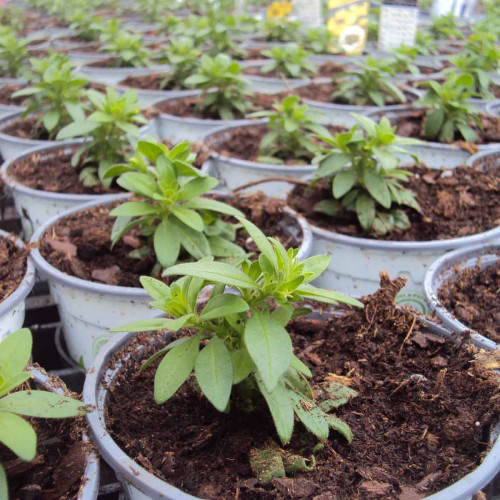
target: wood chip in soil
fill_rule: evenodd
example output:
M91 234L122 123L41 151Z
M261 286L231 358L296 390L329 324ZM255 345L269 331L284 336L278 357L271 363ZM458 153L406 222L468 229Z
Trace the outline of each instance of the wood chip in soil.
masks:
M0 303L6 299L18 288L25 276L27 267L27 259L29 252L28 247L20 248L16 246L14 238L6 237L1 236L0 239Z
M111 249L111 232L115 219L109 216L109 210L121 202L117 202L109 207L99 206L73 214L61 220L44 235L40 243L40 250L44 258L52 265L64 273L86 280L120 286L141 287L139 277L145 275L151 275L155 264L154 251L140 235L137 228L133 229ZM298 225L291 217L283 213L285 205L283 201L275 199L268 199L261 193L252 195L243 194L224 201L238 208L267 235L276 237L288 248L292 247L297 248L302 241L292 235L294 230L299 234ZM239 230L235 243L244 248L247 253L256 252L257 248L246 232ZM139 258L130 257L131 251L145 246L150 248L149 255ZM181 259L188 259L188 254L181 254ZM233 218L226 219L235 223Z
M481 270L480 262L473 268L460 271L457 267L455 275L438 289L438 297L442 305L464 324L495 342L500 342L500 261ZM498 254L500 259L500 251Z
M324 385L341 380L358 392L358 396L334 411L335 415L347 422L355 436L351 445L333 430L321 451L313 452L317 441L296 421L292 443L284 448L286 452L307 457L315 456L316 464L312 471L296 473L265 486L258 483L249 465L250 450L272 440L279 442L264 401L257 399L253 412L244 412L236 394L232 396L229 414L217 412L200 393L191 377L167 403L158 406L154 401L153 386L156 364L143 372L137 355L129 357L111 387L108 403L107 426L119 446L138 463L156 476L193 495L209 499L338 499L418 499L449 486L476 468L487 453L489 433L499 417L499 376L487 365L500 366L500 357L445 340L425 330L413 309L395 307L395 296L405 283L404 277L392 281L382 273L382 287L375 294L364 298L365 310L352 310L326 321L304 318L295 320L289 325L295 353L313 372L313 388L318 391ZM134 353L138 345L145 345L144 359L164 346L164 341L148 345L149 334L139 334L123 352L116 353L112 363L122 361L125 353ZM173 336L188 335L193 332L181 332Z
M13 453L5 447L0 447L0 461L5 469L7 474L9 489L9 497L13 500L76 500L81 486L86 464L87 457L92 449L90 442L81 441L82 433L86 428L85 417L61 419L24 418L30 422L37 434L37 453L35 459L30 462L22 461ZM30 382L19 388L23 390L36 387ZM54 383L65 388L63 383L58 378ZM76 393L71 396L76 398Z
M382 239L393 241L422 241L441 240L472 235L492 229L500 225L500 178L497 167L489 165L482 168L461 166L451 169L430 169L424 166L405 167L414 174L404 186L414 192L422 210L422 215L410 208L403 208L411 222L411 228L403 232L396 229ZM307 218L312 224L337 233L358 237L375 238L372 234L368 234L361 229L353 212L344 212L341 216L331 217L314 211L314 205L324 199L332 199L331 189L323 183L305 195L303 186L296 186L288 198L289 205Z

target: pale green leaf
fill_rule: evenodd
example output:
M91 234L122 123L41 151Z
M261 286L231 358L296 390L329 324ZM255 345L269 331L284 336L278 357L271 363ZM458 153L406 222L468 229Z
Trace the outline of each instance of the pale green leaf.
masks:
M35 432L29 423L21 417L12 413L0 412L0 442L9 448L20 458L26 461L30 461L34 459L36 454L37 437Z
M234 294L229 294L225 293L211 298L205 306L200 316L200 320L206 320L223 317L228 314L237 314L248 310L249 308L248 304L240 297Z

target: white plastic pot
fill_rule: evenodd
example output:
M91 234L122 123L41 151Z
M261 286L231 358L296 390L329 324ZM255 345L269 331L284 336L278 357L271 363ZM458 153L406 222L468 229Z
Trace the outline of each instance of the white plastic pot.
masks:
M77 71L90 81L105 84L103 85L114 86L119 82L129 76L141 76L169 70L169 65L152 65L148 67L133 67L123 68L101 67L86 65L88 66L81 66Z
M96 500L99 492L100 478L100 459L96 452L91 449L87 453L86 464L80 487L76 497L79 500ZM55 393L64 396L71 396L68 390L60 386L60 380L56 379L51 379L44 370L33 366L28 366L28 371L30 371L36 384L40 389ZM83 434L81 439L85 442L89 441L88 435Z
M439 168L444 167L451 168L456 166L465 164L471 155L469 151L465 150L454 144L442 144L437 142L423 141L425 143L420 146L405 146L405 149L415 154L419 158L420 162L425 164L431 168ZM380 111L369 112L368 116L377 121L384 115L394 124L397 119L401 119L413 113L416 109L405 106L395 107L388 112ZM498 146L498 144L489 144L485 145L477 145L481 152L490 150ZM409 161L410 156L402 155L403 160Z
M71 357L85 367L89 366L99 350L114 334L108 333L110 329L141 318L151 318L159 313L148 306L151 299L144 289L109 285L88 281L65 274L54 267L43 258L38 248L33 248L32 255L35 265L41 277L48 280L51 295L58 306L66 344ZM94 201L68 211L48 221L36 231L31 240L32 243L39 242L45 233L60 220L78 211L85 210L100 204L107 205L116 200L129 198L129 194L108 197L106 201ZM310 229L306 221L291 210L288 213L297 219L302 236L302 243L299 248L299 259L306 259L310 254L312 239Z
M34 285L36 276L35 268L31 259L27 256L26 263L26 272L22 281L16 290L8 297L0 303L0 341L18 329L22 328L25 315L25 299L30 292ZM6 238L9 237L14 239L14 237L5 231L0 230L0 237ZM25 245L21 240L16 238L15 241L17 247L24 249Z
M486 108L486 112L491 115L498 116L500 115L500 101L497 100L488 104Z
M83 391L83 399L86 404L90 404L96 407L95 411L87 415L91 435L102 456L115 472L123 486L126 497L130 500L199 500L198 498L184 492L155 476L129 457L118 445L109 434L106 424L106 407L108 402L109 392L108 388L112 383L122 367L121 362L113 362L111 368L110 363L116 353L130 343L136 334L129 334L118 335L102 349L87 374ZM429 496L426 500L468 500L490 482L500 469L500 439L497 438L500 425L491 434L490 439L493 446L480 465L473 471L455 483L441 491ZM449 336L449 332L434 324L429 322L429 331L437 335ZM139 347L136 352L132 354L140 359L142 353Z
M181 117L161 112L156 119L159 137L163 140L169 140L175 143L183 140L192 141L199 141L207 134L223 126L239 125L248 123L247 119L233 120L229 120L205 119L193 117ZM163 102L175 99L181 99L200 95L200 91L191 91L182 97L176 97L162 100Z
M453 282L458 272L475 268L479 261L482 270L496 263L500 260L500 245L492 246L479 245L479 246L465 248L443 255L434 262L429 268L426 273L424 283L425 296L430 312L436 315L443 325L462 337L470 332L473 338L484 338L481 332L476 331L473 324L468 326L464 324L453 315L453 313L444 307L439 300L438 291L440 287L449 283Z
M0 119L7 116L11 115L15 113L22 113L25 108L21 106L14 105L0 104ZM21 80L12 78L0 78L0 88L6 85L14 85L22 83L26 83Z
M235 129L267 123L262 120L247 120L240 124L223 127L204 136L202 142L211 150L210 159L203 165L203 170L219 180L219 187L230 191L251 182L274 177L280 177L300 179L310 176L317 167L310 165L272 165L226 156L212 149L226 139ZM261 191L270 197L285 198L290 189L290 184L286 182L271 181L273 182L265 182L249 188L243 192L252 192Z

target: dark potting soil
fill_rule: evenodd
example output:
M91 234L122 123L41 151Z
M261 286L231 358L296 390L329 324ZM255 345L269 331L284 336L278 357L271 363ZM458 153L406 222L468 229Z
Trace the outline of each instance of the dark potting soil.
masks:
M396 241L423 241L440 240L471 235L495 228L500 224L500 178L497 167L485 166L484 170L476 167L460 166L453 169L430 169L424 166L413 166L405 168L415 173L405 186L414 192L422 210L421 215L412 209L403 208L411 222L411 228L403 232L396 229L382 239ZM373 236L362 231L353 212L346 212L337 218L314 212L314 204L325 199L332 199L331 189L325 184L319 184L306 195L304 186L296 186L287 200L290 206L307 217L312 224L337 233L358 237L373 238Z
M207 146L223 155L250 161L256 161L261 154L259 148L261 139L270 131L265 125L254 125L236 128L230 131L222 131L220 135L224 138L218 141L216 135ZM310 159L305 159L292 157L290 158L281 158L285 164L293 165L310 164ZM345 127L339 127L327 126L326 128L333 134L340 132L345 131ZM313 138L314 141L318 142L320 141Z
M30 115L26 117L15 119L6 126L2 128L1 132L5 134L24 139L43 140L50 140L49 136L44 126L37 123L39 117Z
M164 101L154 105L154 108L160 112L179 117L192 117L206 119L220 120L220 116L216 113L211 113L207 108L201 108L201 104L203 100L203 96L197 96L193 97L179 98ZM286 93L272 94L254 93L247 98L251 105L247 112L248 113L256 111L270 109L275 101L279 101L288 94ZM244 118L244 116L237 116L234 118Z
M88 187L83 185L79 179L80 170L71 165L71 158L78 148L74 148L73 152L68 154L61 150L48 156L36 153L15 162L9 169L9 174L25 186L39 190L72 194L104 194L108 193L119 192L119 189L109 189L99 185Z
M393 124L397 126L396 133L401 136L415 138L423 140L428 140L424 134L425 110L416 110L404 117L397 118L392 120ZM473 120L468 124L477 132L478 140L473 144L479 144L496 143L500 142L500 117L478 113L482 124L482 131ZM462 138L457 132L455 141L462 142ZM434 138L433 142L438 142Z
M168 90L181 89L176 83L168 79L169 74L148 74L150 75L138 76L129 76L119 84L127 87L145 90ZM162 86L165 82L166 86Z
M121 286L140 287L139 276L152 274L155 263L154 253L151 247L149 254L140 258L134 258L129 255L133 250L143 247L148 248L149 244L140 235L136 227L132 230L111 249L111 232L115 219L109 216L109 211L120 202L108 207L99 206L73 214L61 220L44 235L40 244L40 250L44 258L56 268L70 275L87 280ZM286 248L297 248L302 241L290 235L289 231L298 224L289 216L283 213L285 205L281 200L266 198L263 193L247 195L243 194L224 201L239 209L267 235L278 238ZM241 230L237 234L235 242L247 252L256 252L257 248L246 232ZM181 254L181 260L189 256ZM235 221L228 217L228 221Z
M13 238L5 237L0 237L0 303L6 299L18 288L26 273L26 263L29 252L29 248L21 248L17 247Z
M335 82L328 82L326 83L312 83L308 85L294 89L294 93L303 98L322 102L342 104L348 104L344 99L337 97L336 99L332 99L332 94L338 90L338 84ZM417 99L413 94L404 92L408 102L412 102ZM386 102L386 104L402 104L389 97Z
M297 421L292 442L283 448L286 453L316 458L313 470L274 480L268 486L259 484L249 464L250 451L272 441L279 443L265 403L257 399L254 411L245 413L234 392L229 414L217 412L198 390L191 377L167 403L158 406L154 401L153 386L156 364L141 373L136 348L145 345L144 360L165 344L147 345L150 334L141 334L112 360L121 362L127 353L132 353L111 386L107 407L107 427L119 446L140 465L158 477L193 495L209 499L339 499L418 499L452 484L477 467L487 452L488 435L499 416L499 375L485 367L494 356L426 332L414 310L395 307L394 298L406 281L402 278L391 281L383 274L381 290L364 299L365 309L345 312L342 316L327 320L297 319L289 325L296 355L313 370L312 386L317 390L333 381L348 385L359 394L335 411L335 415L347 422L355 437L350 445L334 430L320 451L312 451L317 442ZM493 362L499 366L498 354Z
M500 262L495 263L483 269L478 265L474 268L461 271L457 270L456 275L448 282L439 288L438 295L440 302L460 321L471 328L496 342L500 342Z
M346 66L333 62L329 61L320 65L315 72L311 72L306 78L319 77L328 77L336 75L347 71ZM264 77L271 78L282 78L286 80L291 78L286 77L282 72L276 69L272 71L265 73L261 72L262 66L251 66L243 69L243 73L248 75Z
M13 84L7 84L0 87L0 103L2 104L16 106L22 105L23 101L24 101L25 97L12 98L12 94L22 89L27 87L27 85Z
M91 444L82 442L81 438L85 423L84 417L63 419L41 419L22 417L30 422L37 434L37 454L34 460L30 462L23 461L5 447L0 447L0 461L6 470L9 488L9 499L14 500L72 500L77 498L85 469L87 456L91 449ZM59 379L52 379L54 387L60 387L62 383ZM26 390L35 386L31 383L27 383L22 389Z

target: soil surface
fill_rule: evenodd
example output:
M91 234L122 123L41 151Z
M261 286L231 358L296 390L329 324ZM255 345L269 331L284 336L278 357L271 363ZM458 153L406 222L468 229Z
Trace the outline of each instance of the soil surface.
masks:
M345 99L338 97L332 100L332 94L337 91L339 87L337 82L329 82L325 83L312 83L308 85L294 89L294 93L305 99L322 102L342 104L348 104ZM417 97L410 93L405 93L408 102L416 101ZM393 104L401 104L401 102L397 101L390 97L388 97L386 101L386 105Z
M260 143L265 134L269 133L269 129L264 125L253 125L237 128L226 132L222 131L220 135L221 139L217 140L218 135L211 139L207 146L208 148L230 157L251 161L258 161L258 157L262 155L260 151ZM280 157L283 162L288 165L301 165L310 164L310 158ZM333 134L344 131L346 128L329 126L327 128ZM319 143L319 140L313 138L312 140Z
M319 65L316 71L310 72L308 76L301 78L324 77L328 77L343 73L347 70L346 66L330 61ZM248 75L272 78L280 78L289 79L280 71L276 69L266 73L261 72L262 66L253 66L249 67L243 68L243 73Z
M135 77L133 76L129 76L124 80L120 82L120 85L133 88L145 90L170 90L179 89L177 83L169 80L169 74L151 74L149 75L139 76Z
M424 166L404 167L415 174L405 185L409 190L414 192L422 210L421 214L412 209L402 207L411 220L411 228L403 232L396 229L382 239L397 241L424 241L439 240L467 236L492 229L500 225L500 178L497 167L487 166L483 169L476 167L460 166L453 169L430 169ZM305 195L303 186L297 186L289 196L288 202L292 208L305 215L312 224L334 232L359 237L374 238L361 230L354 212L346 212L340 216L334 218L314 211L314 205L324 199L332 199L331 189L324 183L311 190Z
M5 134L24 139L43 140L49 140L49 136L43 124L39 124L37 123L39 116L28 115L27 117L15 119L6 126L2 128L1 132Z
M391 120L397 128L396 133L401 136L407 137L411 137L423 140L429 140L424 134L425 110L416 110L403 117ZM477 132L478 140L473 144L500 143L500 117L478 113L482 124L482 131L473 120L468 124ZM460 134L456 133L455 141L464 141ZM437 142L437 139L432 139L433 142Z
M22 105L22 104L25 99L25 97L12 98L12 94L22 89L27 87L27 85L17 84L7 84L0 87L0 104L10 105L14 106L18 106Z
M44 258L56 268L70 275L90 281L122 286L140 287L139 276L152 274L155 263L154 253L149 243L141 237L137 228L133 229L111 249L111 232L115 219L109 216L109 211L120 202L108 207L99 206L88 210L78 212L61 220L44 235L40 244L40 250ZM261 194L239 195L224 201L238 208L268 236L277 237L287 248L300 246L301 237L295 237L290 234L299 234L297 224L290 216L282 214L285 206L283 200L269 199ZM257 248L246 232L238 231L235 243L249 252L256 252ZM148 255L138 258L131 257L129 253L140 248L149 249ZM188 258L188 254L181 254L180 260ZM229 216L226 220L234 222Z
M4 237L0 237L0 303L6 299L18 288L26 273L27 263L27 258L29 254L29 248L20 248L16 246L13 238Z
M14 500L72 500L77 498L86 464L86 460L91 447L90 443L81 442L82 429L85 424L84 418L66 419L41 419L23 417L30 422L37 434L37 455L33 461L27 462L21 460L9 450L4 447L0 448L0 459L7 473L9 488L9 497ZM36 388L33 383L28 382L22 389ZM58 379L54 382L59 386L64 383Z
M9 170L9 174L17 181L30 188L39 190L72 194L104 194L122 191L119 189L109 189L99 185L89 187L85 186L80 182L79 177L80 170L71 165L71 158L78 148L74 148L72 153L68 154L61 150L51 155L36 153L15 162Z
M200 107L203 100L203 96L190 97L180 98L164 101L154 105L154 108L160 112L179 117L192 117L206 119L220 120L220 116L216 113L212 113L208 109ZM250 106L246 113L247 114L257 111L270 109L276 101L280 101L289 93L272 94L254 93L247 98L250 103ZM245 118L241 115L234 118Z
M284 448L284 453L315 458L315 466L309 471L274 480L268 486L259 484L249 464L250 451L272 441L279 443L263 399L255 398L254 411L246 413L234 390L229 414L217 412L200 393L191 377L167 403L158 406L154 401L153 386L156 364L141 372L141 361L132 355L111 386L108 404L107 426L119 446L140 465L160 478L193 495L210 499L270 500L275 499L381 499L416 500L452 484L478 466L486 452L489 432L499 415L499 375L485 368L492 355L446 341L439 336L426 332L414 310L395 307L394 298L406 281L402 278L392 281L383 274L381 290L364 299L365 307L328 320L298 319L289 324L296 355L313 370L312 386L321 402L322 387L333 382L348 385L359 394L333 412L350 426L354 437L350 445L334 430L320 451L312 451L317 442L297 421L292 443ZM144 359L164 345L164 341L147 346L148 334L141 334L121 353L117 353L114 360L122 360L125 353L134 352L138 345L145 345Z
M441 303L447 309L460 321L471 328L496 342L500 342L500 261L483 269L478 265L474 268L461 271L457 270L457 274L448 282L440 287L438 291L438 296Z

